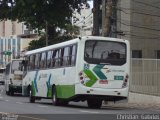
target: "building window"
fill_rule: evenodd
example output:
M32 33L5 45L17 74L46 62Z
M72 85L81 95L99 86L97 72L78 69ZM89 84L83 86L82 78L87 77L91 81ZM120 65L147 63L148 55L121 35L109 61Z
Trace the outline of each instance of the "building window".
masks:
M157 50L156 49L155 54L156 59L160 59L160 50Z
M132 58L142 58L142 50L132 50Z

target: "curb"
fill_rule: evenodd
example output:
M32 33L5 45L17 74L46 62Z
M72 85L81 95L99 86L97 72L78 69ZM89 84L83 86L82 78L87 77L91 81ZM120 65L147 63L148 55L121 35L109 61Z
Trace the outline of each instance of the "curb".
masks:
M160 110L160 104L144 104L130 103L114 103L116 104L112 103L108 103L110 104L104 104L105 107L111 107L122 108L126 108L139 109L147 109L156 110Z

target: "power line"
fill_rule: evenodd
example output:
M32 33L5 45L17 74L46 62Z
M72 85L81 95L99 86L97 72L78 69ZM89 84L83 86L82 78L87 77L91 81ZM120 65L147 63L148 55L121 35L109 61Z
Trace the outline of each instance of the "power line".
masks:
M158 24L153 24L155 25L151 24L153 25L147 24L148 25L143 25L143 27L152 27L159 26L160 22L159 20ZM123 19L117 19L117 20L122 21L126 23L129 22L127 23L131 22ZM140 24L142 24L137 22L132 21L132 23L137 25ZM115 18L112 19L116 20ZM157 22L152 22L155 23Z
M138 28L151 30L156 31L160 31L159 29L155 29L142 26L132 25L133 24L128 25L128 24L121 22L123 21L117 20L117 22L119 22L124 25L129 26L135 27Z
M150 4L137 1L134 1L134 2L148 6L153 7L159 9L160 9L160 7L156 6Z
M160 37L160 35L158 34L156 34L144 32L140 34L145 34L153 36ZM131 32L131 31L123 31L125 34L126 32L126 34ZM141 32L133 31L132 32L133 33L137 34L135 33L139 33Z
M145 40L149 39L156 40L160 40L160 37L151 37L141 36L134 34L127 34L127 33L123 35L119 34L117 35L124 36L130 36L134 37L138 39L145 39Z
M140 35L132 34L127 33L129 34L126 33L125 35L129 35L134 36L145 39L160 39L160 37L149 37Z
M148 15L149 16L160 17L160 15L157 15L146 13L141 12L133 11L129 13L121 9L124 9L122 8L117 8L117 10L121 11L126 14L134 13L139 14ZM131 10L131 9L130 8L130 10Z

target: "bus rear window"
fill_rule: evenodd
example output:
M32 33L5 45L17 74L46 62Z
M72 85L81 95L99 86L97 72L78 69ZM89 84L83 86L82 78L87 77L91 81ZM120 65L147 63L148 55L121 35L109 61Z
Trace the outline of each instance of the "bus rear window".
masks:
M117 65L122 65L126 63L126 44L121 42L107 41L88 40L85 44L84 59L87 63L94 64L100 64Z

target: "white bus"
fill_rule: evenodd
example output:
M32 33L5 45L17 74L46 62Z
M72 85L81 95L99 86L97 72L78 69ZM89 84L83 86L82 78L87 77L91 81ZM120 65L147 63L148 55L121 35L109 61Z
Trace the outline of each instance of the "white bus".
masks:
M5 78L5 90L7 95L14 95L14 93L22 93L22 80L23 76L21 75L23 75L22 62L24 60L18 59L14 59L6 65Z
M23 82L24 90L29 94L30 102L35 102L36 99L43 98L51 98L54 105L66 105L70 101L87 101L88 107L93 108L100 108L103 100L108 101L117 101L125 99L128 97L129 81L130 51L129 42L126 40L113 38L101 37L89 36L85 36L87 37L78 38L65 42L34 50L28 51L25 55L27 69L27 73L24 77Z
M5 81L4 80L5 68L0 68L0 84L4 85Z

